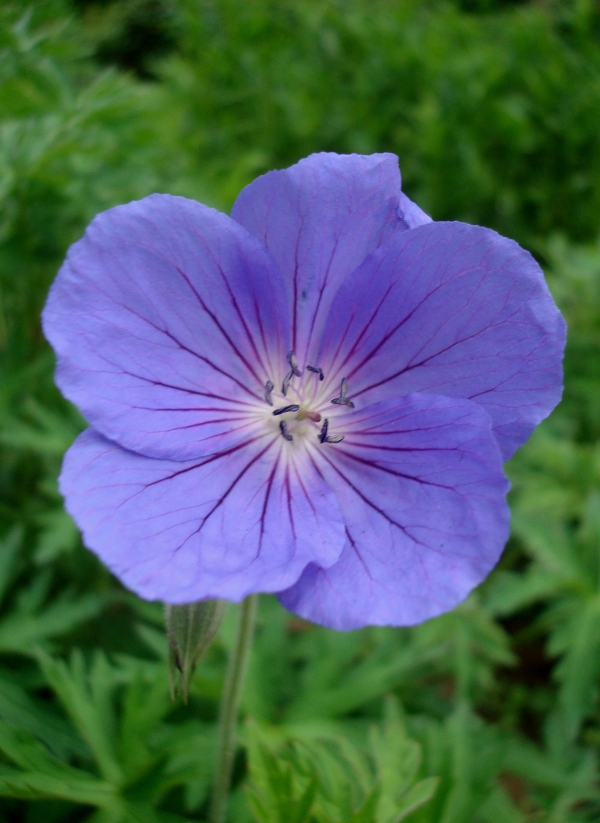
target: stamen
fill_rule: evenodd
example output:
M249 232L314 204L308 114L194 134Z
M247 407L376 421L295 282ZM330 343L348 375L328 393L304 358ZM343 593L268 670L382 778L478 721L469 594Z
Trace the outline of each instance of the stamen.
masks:
M301 376L301 372L298 367L294 351L290 351L287 358L291 368L292 374L299 377Z
M273 404L272 396L272 392L274 388L274 383L270 380L268 380L265 385L264 395L267 403L272 406Z
M341 383L341 387L340 396L331 400L331 403L339 405L344 405L350 408L354 408L353 402L346 398L347 386L347 379L343 378Z
M285 397L287 393L287 392L291 379L294 375L294 371L290 371L285 377L283 380L282 385L282 393Z
M279 425L282 436L288 441L292 441L293 439L292 435L287 432L287 426L286 422L282 420Z
M328 424L328 420L326 417L323 422L323 424L318 436L319 436L319 441L322 443L326 442L327 438Z
M324 380L324 374L323 370L319 367L315 367L311 365L307 365L306 367L308 371L315 373L319 375L319 380L322 381Z
M273 415L280 415L289 412L296 412L300 410L300 405L292 404L287 406L277 409L272 412Z
M322 443L331 443L333 444L341 442L345 436L343 435L332 435L328 436L328 420L327 418L323 420L323 425L319 433L319 441Z

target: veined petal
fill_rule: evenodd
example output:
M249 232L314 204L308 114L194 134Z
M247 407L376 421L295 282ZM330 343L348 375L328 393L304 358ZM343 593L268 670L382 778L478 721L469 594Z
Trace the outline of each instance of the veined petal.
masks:
M310 620L335 629L348 630L367 625L413 625L454 607L488 574L498 560L508 536L509 513L505 498L508 487L488 413L473 402L423 394L413 394L397 400L385 401L336 419L335 433L345 435L343 442L314 451L315 464L335 491L346 525L348 543L338 563L325 570L312 563L295 585L278 596L285 607Z
M341 282L396 230L404 231L408 227L399 212L400 176L397 157L391 154L376 154L368 156L322 153L312 155L288 169L268 172L253 182L241 192L232 210L232 217L265 244L276 260L284 276L292 313L292 346L300 362L310 362L321 335L328 309Z
M178 462L148 458L126 450L89 429L77 439L66 455L59 484L68 510L82 531L84 542L128 587L144 598L182 604L208 598L241 599L249 593L275 591L292 585L310 561L326 568L338 559L346 539L336 496L309 462L286 462L283 439L263 435L201 460Z
M541 270L529 253L491 230L460 223L431 223L394 236L343 283L330 310L318 362L328 364L327 373L333 384L344 376L348 379L349 396L358 407L413 391L428 392L470 399L484 407L491 415L502 454L507 460L559 401L562 393L562 360L566 328L545 283Z
M412 229L432 222L432 218L428 215L416 204L405 195L402 191L400 197L400 207L399 209L401 217L407 229Z
M229 217L193 201L167 195L153 195L143 200L116 207L96 217L81 240L73 245L50 293L43 317L45 334L58 354L57 384L99 432L129 449L153 457L186 460L213 453L247 436L248 417L263 399L265 382L284 366L289 344L289 316L283 282L274 261L261 244Z

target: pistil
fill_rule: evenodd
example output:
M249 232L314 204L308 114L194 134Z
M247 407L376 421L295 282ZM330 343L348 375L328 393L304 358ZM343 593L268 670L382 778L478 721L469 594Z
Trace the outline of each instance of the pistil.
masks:
M299 421L308 419L314 422L320 422L321 418L321 414L315 411L312 411L308 409L304 409L300 408L297 415L295 419Z

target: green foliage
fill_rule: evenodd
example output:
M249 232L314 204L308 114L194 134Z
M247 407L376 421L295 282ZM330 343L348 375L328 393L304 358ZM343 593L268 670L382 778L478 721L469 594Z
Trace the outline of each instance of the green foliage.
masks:
M185 767L173 768L173 758L177 751L162 721L172 710L168 692L168 673L163 665L144 666L135 663L125 669L112 666L101 652L96 652L88 665L79 651L74 651L68 664L39 652L40 666L46 681L52 689L69 724L50 713L30 706L17 690L7 691L5 711L0 722L0 749L8 762L0 771L0 795L24 800L61 799L100 810L93 820L124 822L173 823L184 820L184 816L156 811L156 803L167 790L198 778L192 771L205 772L213 750L211 733L194 726L194 750ZM189 739L189 730L184 726L179 737ZM197 744L204 737L210 741L209 745ZM74 760L80 761L76 768L70 762Z
M191 684L188 707L169 700L168 649L160 604L143 603L122 590L81 543L55 485L63 452L86 424L52 387L52 358L39 329L39 310L66 249L98 210L156 191L171 191L225 207L254 175L317 150L399 152L407 192L438 219L464 219L491 226L522 241L541 258L569 326L564 402L509 464L513 530L505 556L488 581L454 612L410 630L370 629L344 634L317 628L285 613L274 598L264 596L243 704L245 714L230 817L237 823L538 823L582 823L600 820L600 248L598 244L600 204L600 14L593 0L551 1L451 0L128 0L123 2L33 0L0 8L0 819L28 823L103 823L205 820L212 772L218 704L235 618L233 607Z
M301 4L288 0L183 0L178 5L182 21L180 52L162 69L173 101L180 113L186 147L199 158L210 157L215 183L228 201L260 170L286 165L316 149L349 152L395 151L400 157L407 191L437 219L462 219L488 225L532 245L559 228L579 239L595 238L598 226L600 151L595 124L600 101L600 55L593 39L599 27L597 6L587 2L502 4L497 14L465 14L454 3L417 0L305 0Z
M370 727L368 751L362 752L340 736L305 736L298 740L287 738L274 750L268 744L265 733L254 724L249 725L246 736L251 780L248 791L251 810L259 823L390 823L399 823L434 796L439 780L435 777L417 778L422 759L421 745L409 738L394 701L389 700L386 705L387 715L382 729Z

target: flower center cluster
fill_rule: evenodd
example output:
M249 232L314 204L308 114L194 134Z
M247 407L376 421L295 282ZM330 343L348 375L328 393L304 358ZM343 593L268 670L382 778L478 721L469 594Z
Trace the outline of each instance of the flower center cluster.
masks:
M280 389L269 379L264 386L264 399L269 408L266 419L267 425L289 442L300 441L308 439L324 444L339 443L344 439L344 435L337 435L331 430L334 423L335 413L331 406L354 408L354 404L346 397L347 389L346 377L342 379L339 395L332 398L331 393L325 383L325 374L319 366L307 365L303 373L299 368L293 351L288 354L289 369L282 381Z

